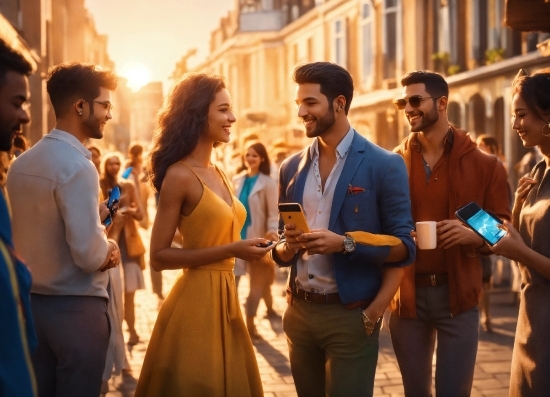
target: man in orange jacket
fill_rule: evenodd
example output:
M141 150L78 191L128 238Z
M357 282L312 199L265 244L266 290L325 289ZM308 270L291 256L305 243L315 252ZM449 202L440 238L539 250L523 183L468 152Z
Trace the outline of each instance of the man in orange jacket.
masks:
M479 322L478 302L481 290L482 270L478 254L491 253L482 238L463 225L454 215L457 209L473 201L503 219L510 219L508 187L505 169L496 157L482 153L466 132L449 125L447 114L449 88L443 77L436 73L425 71L414 71L402 77L403 97L394 102L398 109L404 110L412 133L394 150L403 156L408 169L413 221L437 221L437 248L430 250L417 249L416 262L405 269L396 305L391 309L390 330L395 352L402 375L406 396L432 396L432 364L435 342L437 336L436 395L467 396L471 391L477 350Z

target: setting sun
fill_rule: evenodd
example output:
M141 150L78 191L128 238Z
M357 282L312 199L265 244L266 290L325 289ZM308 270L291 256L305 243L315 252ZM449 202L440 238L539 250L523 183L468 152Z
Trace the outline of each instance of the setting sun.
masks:
M147 67L142 64L135 62L129 62L124 65L121 69L121 76L128 80L127 86L134 91L137 91L143 86L150 82L151 77L151 73Z

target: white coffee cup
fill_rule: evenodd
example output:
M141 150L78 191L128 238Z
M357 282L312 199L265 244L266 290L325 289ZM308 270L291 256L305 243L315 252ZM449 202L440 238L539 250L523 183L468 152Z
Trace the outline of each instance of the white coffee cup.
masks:
M426 250L431 249L435 249L437 245L436 221L424 221L422 222L416 222L416 229L417 235L416 239L417 243L419 249Z

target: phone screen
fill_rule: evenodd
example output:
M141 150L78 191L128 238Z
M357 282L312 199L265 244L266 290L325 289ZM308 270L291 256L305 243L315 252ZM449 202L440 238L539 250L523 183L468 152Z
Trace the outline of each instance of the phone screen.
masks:
M506 231L497 226L503 222L486 211L474 203L471 203L456 212L457 217L478 234L491 245L496 244L502 237L506 235Z

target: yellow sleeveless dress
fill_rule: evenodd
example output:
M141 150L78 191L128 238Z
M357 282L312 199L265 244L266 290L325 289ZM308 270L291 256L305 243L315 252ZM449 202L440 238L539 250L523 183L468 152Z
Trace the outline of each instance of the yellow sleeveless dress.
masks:
M258 368L251 341L242 317L233 272L234 258L183 270L161 308L149 343L134 397L233 396L263 396L263 391ZM240 239L240 230L246 218L246 209L232 193L232 206L230 206L214 192L197 176L203 186L203 194L197 206L188 217L181 216L179 230L183 238L183 248L203 248L227 244ZM218 169L228 190L232 191L224 174Z

